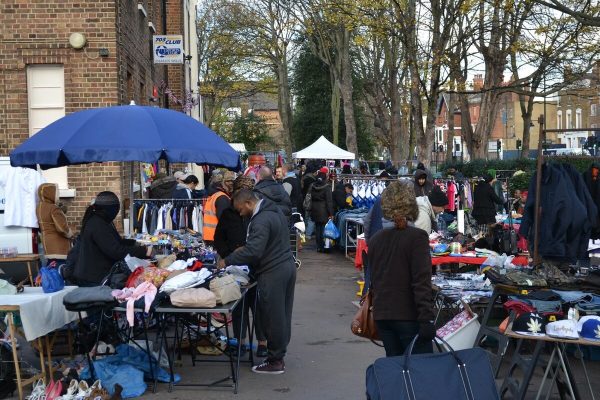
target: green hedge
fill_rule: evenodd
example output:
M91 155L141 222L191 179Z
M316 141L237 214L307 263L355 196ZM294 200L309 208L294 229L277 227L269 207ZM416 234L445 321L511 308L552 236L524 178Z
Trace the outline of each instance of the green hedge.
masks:
M443 173L452 167L467 177L474 177L481 176L490 169L501 170L520 170L533 173L536 167L536 159L496 160L489 160L477 159L469 162L461 163L446 163L439 166L438 171ZM555 156L546 158L552 162L573 164L578 171L582 172L588 169L593 162L597 160L596 158L587 156Z

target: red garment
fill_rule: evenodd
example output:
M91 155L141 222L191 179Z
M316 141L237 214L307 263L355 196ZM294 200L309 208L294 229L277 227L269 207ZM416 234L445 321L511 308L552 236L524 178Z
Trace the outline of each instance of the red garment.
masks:
M362 270L363 264L362 253L364 249L367 253L368 252L368 248L366 244L366 240L360 237L357 241L357 248L355 258L355 266L358 270Z
M456 184L452 182L448 182L447 189L448 204L445 209L452 212L456 210L456 201L457 189Z

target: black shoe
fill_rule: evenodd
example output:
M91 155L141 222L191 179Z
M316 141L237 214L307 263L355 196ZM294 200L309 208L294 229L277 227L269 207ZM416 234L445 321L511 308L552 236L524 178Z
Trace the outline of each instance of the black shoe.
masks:
M256 356L259 357L267 357L268 353L267 348L265 345L258 345L256 352Z
M238 350L237 346L227 346L224 352L226 355L234 357L237 356L237 352ZM247 345L243 344L242 345L240 351L240 357L243 357L246 353L248 349L247 350Z

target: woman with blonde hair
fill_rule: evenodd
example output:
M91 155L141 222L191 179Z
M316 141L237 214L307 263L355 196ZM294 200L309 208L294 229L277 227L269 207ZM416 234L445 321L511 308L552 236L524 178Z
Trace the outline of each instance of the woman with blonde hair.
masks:
M413 353L423 353L432 352L432 340L435 334L431 282L432 274L428 235L424 230L409 225L418 218L418 211L413 182L406 180L391 183L383 193L381 199L383 217L394 222L394 227L381 230L370 239L368 258L371 271L371 289L373 296L373 313L379 335L383 342L388 357L402 355L417 333L419 337L414 348Z

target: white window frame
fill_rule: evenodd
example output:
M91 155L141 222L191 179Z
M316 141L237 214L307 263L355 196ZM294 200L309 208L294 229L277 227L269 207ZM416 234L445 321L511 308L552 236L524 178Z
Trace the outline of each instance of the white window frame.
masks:
M571 110L567 110L566 113L565 129L572 129L572 112Z
M561 110L560 109L557 113L557 129L562 129L563 121L563 115Z
M575 128L578 129L582 128L582 110L583 109L580 108L576 109L576 115Z
M65 116L65 89L64 66L60 64L38 64L34 65L28 65L26 69L27 81L28 112L29 134L30 137L34 135L40 130L51 123ZM72 197L76 194L74 190L69 190L67 167L49 169L42 172L46 180L49 182L58 184L61 197Z
M596 116L597 114L597 104L591 104L590 107L590 116Z

